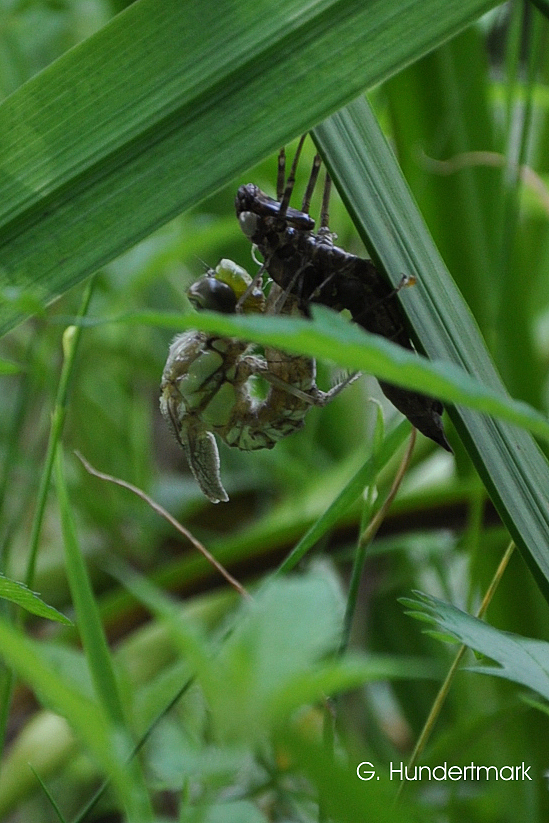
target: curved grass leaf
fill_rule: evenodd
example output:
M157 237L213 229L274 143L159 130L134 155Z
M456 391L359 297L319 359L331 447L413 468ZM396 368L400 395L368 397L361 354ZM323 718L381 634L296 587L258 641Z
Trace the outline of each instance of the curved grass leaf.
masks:
M230 0L210 4L197 0L139 0L111 21L109 25L65 55L18 90L0 106L0 330L5 331L40 301L50 300L175 216L357 96L364 88L377 83L436 46L497 3L492 0L288 0L257 0L236 4Z
M370 108L364 100L359 100L315 129L315 137L345 203L358 229L378 263L396 286L403 272L417 277L417 286L400 293L399 297L420 349L431 358L459 365L490 391L502 396L505 390L470 312L442 260L427 229L393 155ZM527 431L455 404L448 411L502 519L533 572L545 595L549 596L549 469L546 458Z
M369 334L324 306L312 306L313 322L299 318L269 317L262 315L223 315L205 311L186 315L175 315L154 313L129 315L127 319L132 322L147 321L157 326L168 324L182 330L194 329L212 332L224 337L235 337L330 361L351 371L363 371L386 381L436 396L447 403L462 403L471 408L500 417L531 430L549 442L549 420L538 411L524 402L518 401L470 376L465 370L450 362L428 360L378 335Z

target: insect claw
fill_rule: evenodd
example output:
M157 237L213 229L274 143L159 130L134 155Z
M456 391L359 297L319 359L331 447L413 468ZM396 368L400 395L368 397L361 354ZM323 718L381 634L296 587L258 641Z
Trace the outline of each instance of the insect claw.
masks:
M415 275L407 275L403 273L401 276L401 280L395 290L395 293L397 293L402 289L408 287L413 286L417 284L417 279Z

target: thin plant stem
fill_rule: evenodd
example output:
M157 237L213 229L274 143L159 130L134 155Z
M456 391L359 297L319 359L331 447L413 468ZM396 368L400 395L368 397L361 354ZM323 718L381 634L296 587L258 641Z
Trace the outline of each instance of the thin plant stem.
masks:
M63 335L63 361L52 418L45 461L39 484L36 509L33 521L30 542L30 548L25 578L26 585L31 589L33 583L40 536L48 493L50 486L57 446L61 439L69 395L70 381L73 371L76 354L83 327L78 325L67 327ZM4 748L5 736L14 684L14 672L10 670L5 673L0 686L0 758ZM78 317L84 317L87 313L93 290L94 278L90 278L83 295ZM17 618L20 625L25 621L25 611L20 609Z
M466 645L461 645L454 658L446 677L439 690L413 751L407 768L411 769L415 766L424 750L450 689L460 663L467 649ZM507 567L516 545L511 540L499 564L481 603L476 615L479 620L483 618ZM402 781L396 795L396 801L400 799L406 781Z
M188 690L195 681L195 676L191 675L177 691L171 699L157 716L153 720L147 729L135 745L128 758L129 763L138 754L148 740L163 718L167 716L181 698ZM92 811L111 783L111 779L108 776L98 788L90 799L73 820L73 823L83 823L88 814Z
M78 452L74 452L90 474L105 481L113 483L132 492L143 500L157 513L165 519L197 549L206 559L225 579L243 598L251 599L250 595L240 582L229 573L194 535L181 524L165 509L142 490L128 482L97 470Z
M360 536L353 566L350 583L341 641L338 654L343 654L347 648L350 636L353 618L355 613L360 581L366 557L367 550L386 516L389 509L397 493L410 462L416 439L416 429L412 428L407 449L394 478L391 488L385 500Z
M49 488L51 481L57 445L60 441L66 415L70 383L79 342L84 328L79 325L73 325L66 328L63 337L63 362L52 418L45 461L39 485L37 507L33 522L30 543L30 549L25 578L25 582L28 587L32 588L35 572L39 541ZM91 278L85 289L78 317L84 317L87 312L91 298L94 280Z

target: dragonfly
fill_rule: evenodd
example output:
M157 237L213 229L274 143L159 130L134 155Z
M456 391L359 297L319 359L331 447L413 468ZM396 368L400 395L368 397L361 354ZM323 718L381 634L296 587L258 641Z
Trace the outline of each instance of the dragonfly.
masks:
M316 386L316 364L312 358L289 354L268 346L262 355L257 354L253 346L233 338L226 338L189 330L175 337L170 347L161 382L160 409L185 454L188 464L202 492L213 503L226 502L229 498L220 478L220 460L215 435L230 446L246 451L274 447L279 441L302 427L307 413L312 406L325 406L354 378L340 382L327 392ZM211 310L227 313L243 312L301 314L297 298L285 292L274 283L264 284L258 277L252 278L246 270L231 260L224 259L188 288L189 299L197 310ZM263 378L270 387L263 400L254 392L256 378Z
M298 162L306 134L300 140L287 180L284 148L279 153L276 200L253 184L242 185L238 190L235 201L236 214L243 233L260 252L264 261L263 266L275 283L285 292L295 296L302 314L307 315L310 303L319 303L339 311L348 310L353 320L368 332L382 336L409 350L414 350L396 294L401 287L415 281L404 277L398 289L391 288L371 261L350 253L335 245L335 234L329 229L329 206L331 179L326 173L320 216L320 226L315 233L315 222L308 212L321 165L321 157L316 154L300 211L290 206ZM437 399L380 381L381 389L395 407L404 414L418 430L448 451L453 452L444 432L442 420L443 406Z

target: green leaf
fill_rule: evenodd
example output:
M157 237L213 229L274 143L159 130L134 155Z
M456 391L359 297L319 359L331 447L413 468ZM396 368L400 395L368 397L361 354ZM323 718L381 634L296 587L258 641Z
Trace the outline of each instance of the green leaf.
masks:
M431 596L416 592L417 600L404 600L405 604L413 608L412 615L422 617L437 625L442 631L497 663L499 667L487 666L470 667L470 671L497 676L528 687L549 700L549 643L522 637L518 635L501 631L451 605Z
M144 803L130 781L126 758L131 750L131 741L122 729L113 726L102 709L78 690L67 684L51 664L47 663L38 644L32 641L20 630L13 627L0 615L0 644L1 656L5 663L14 669L18 676L32 688L43 702L67 720L106 774L110 776L122 802L127 806L129 819L149 820L143 813Z
M527 404L510 398L504 392L483 384L452 363L428 360L378 335L370 334L324 306L312 306L313 322L299 318L279 317L259 315L223 315L205 311L196 314L174 315L155 313L134 314L125 319L131 322L148 322L157 325L174 325L182 329L198 329L229 337L236 337L331 361L351 371L364 371L391 383L418 390L450 403L461 403L483 412L492 414L527 428L549 441L549 422L545 416Z
M379 82L446 39L497 3L489 0L321 0L259 0L237 6L230 0L210 4L197 0L141 0L133 4L98 33L70 51L4 101L0 109L1 156L0 161L0 295L7 289L26 295L28 300L50 300L169 220L357 96L365 88ZM5 331L24 315L24 308L7 301L0 305L0 328Z
M271 580L254 594L254 599L243 603L233 619L233 630L227 633L221 646L208 640L188 621L182 621L179 607L143 578L125 569L120 575L128 589L155 614L168 622L175 641L193 669L207 698L215 730L219 738L227 742L248 744L262 738L269 729L284 726L290 714L305 703L320 700L325 693L334 694L370 681L397 678L433 677L436 673L429 662L411 658L396 658L382 655L376 656L330 657L338 644L342 628L343 604L337 583L326 574L313 573Z
M362 100L354 103L315 130L315 137L351 216L377 261L396 286L403 272L417 277L417 286L400 292L399 297L420 348L431 358L459 365L490 391L503 395L505 391L477 327L435 246L390 149L369 106ZM546 493L549 483L549 467L543 454L528 433L504 422L457 405L448 410L500 516L529 565L545 595L549 598L549 510Z
M22 369L22 367L15 363L8 361L4 360L0 360L0 374L14 374L20 372Z
M124 724L124 713L118 684L112 661L86 565L77 539L76 528L66 485L62 448L58 445L56 455L55 474L63 537L67 574L77 617L77 623L97 697L114 723Z
M438 678L441 673L439 668L431 663L417 658L370 654L370 655L351 655L306 670L290 679L287 684L281 682L280 687L272 697L273 703L271 710L273 715L285 718L298 706L319 701L326 695L334 695L357 688L364 684L378 681L403 679L412 680L419 678Z
M38 594L32 591L22 583L10 579L0 574L0 597L23 608L34 615L59 622L65 625L72 625L72 622L64 615L51 606L47 604L40 598Z
M188 814L184 812L180 819L182 823L194 823L198 819L203 823L267 823L267 818L249 800L228 800L230 801L219 803L215 803L204 808L203 813L197 818L196 809L189 810Z

